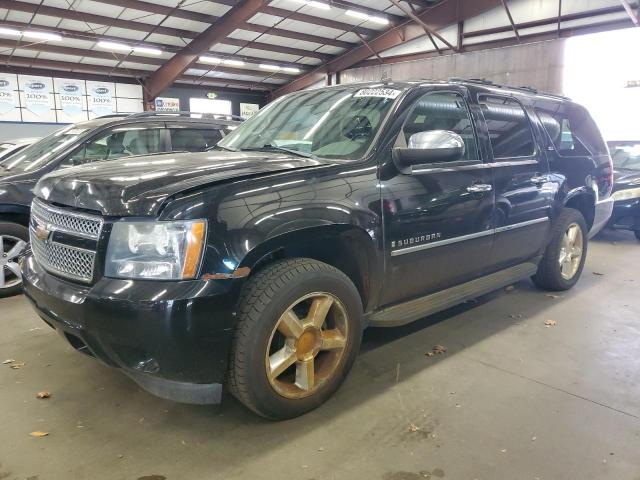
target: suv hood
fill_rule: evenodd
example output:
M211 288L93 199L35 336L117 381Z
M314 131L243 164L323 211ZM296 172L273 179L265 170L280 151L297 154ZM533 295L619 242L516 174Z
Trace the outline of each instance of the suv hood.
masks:
M329 162L276 153L254 152L210 152L196 153L178 153L131 157L57 171L42 178L36 186L35 192L38 197L54 203L100 212L107 216L147 216L156 215L165 200L181 192L227 180L290 170L330 165Z

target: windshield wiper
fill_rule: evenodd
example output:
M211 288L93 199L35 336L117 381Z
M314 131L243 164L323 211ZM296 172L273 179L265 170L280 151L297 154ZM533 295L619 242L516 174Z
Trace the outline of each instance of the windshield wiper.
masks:
M289 153L301 157L314 159L318 157L310 153L298 151L298 150L277 146L271 144L267 144L262 147L250 147L242 148L238 151L251 151L282 152Z

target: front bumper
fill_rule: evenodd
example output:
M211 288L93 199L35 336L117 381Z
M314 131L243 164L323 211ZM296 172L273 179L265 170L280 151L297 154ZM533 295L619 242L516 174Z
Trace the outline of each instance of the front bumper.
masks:
M610 228L636 231L640 231L640 199L631 199L629 200L619 201L615 203L612 215L607 226Z
M112 367L120 368L143 388L158 396L179 402L202 404L220 403L222 384L225 376L233 326L234 292L240 288L231 280L220 280L172 282L122 280L103 278L91 286L68 282L46 272L38 264L30 253L21 261L25 294L43 320L61 334L76 350L94 357Z

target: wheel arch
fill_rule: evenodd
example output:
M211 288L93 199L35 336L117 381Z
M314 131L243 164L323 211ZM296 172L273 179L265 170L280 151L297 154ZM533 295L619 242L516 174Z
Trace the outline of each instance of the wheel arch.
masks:
M381 280L381 264L374 241L364 229L353 225L339 224L319 225L281 234L265 241L249 252L240 262L239 267L249 267L253 275L270 264L281 259L302 257L309 258L326 263L340 270L351 279L360 294L364 310L375 304Z
M595 221L596 201L596 195L594 191L584 187L571 190L564 199L563 206L567 208L572 208L580 211L585 219L589 230L591 229Z
M28 206L11 204L0 204L0 222L7 222L16 223L21 225L28 228L29 223L30 209Z

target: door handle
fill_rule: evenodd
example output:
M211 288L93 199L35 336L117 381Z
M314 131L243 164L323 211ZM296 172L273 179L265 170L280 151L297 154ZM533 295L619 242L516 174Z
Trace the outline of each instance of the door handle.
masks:
M540 185L549 181L549 177L546 175L534 175L530 180L533 184Z
M483 193L492 191L492 187L493 188L491 184L485 184L477 183L479 184L474 184L468 187L467 188L467 192L472 193Z

